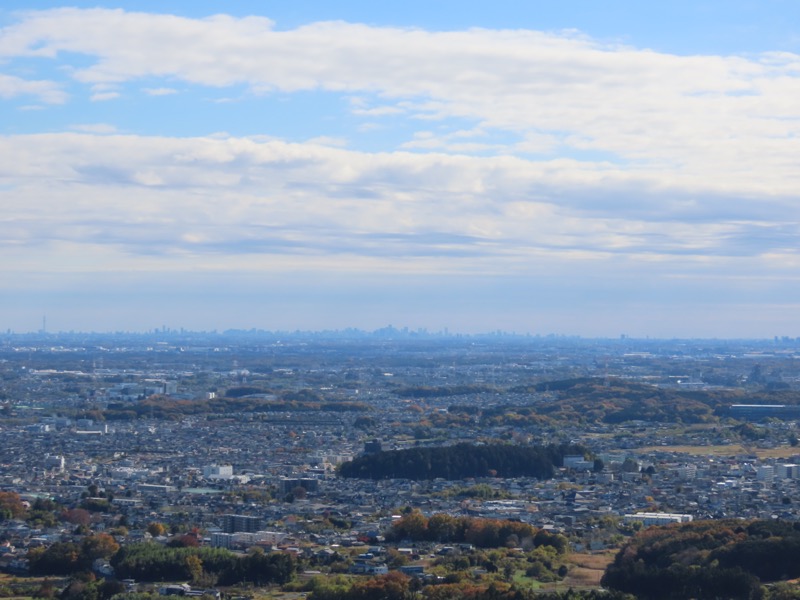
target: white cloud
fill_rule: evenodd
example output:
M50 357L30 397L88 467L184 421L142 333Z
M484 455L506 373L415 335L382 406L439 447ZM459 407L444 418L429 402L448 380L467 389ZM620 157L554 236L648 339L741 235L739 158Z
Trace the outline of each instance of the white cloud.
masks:
M20 96L35 96L42 102L49 104L63 104L67 99L67 94L61 89L57 83L49 81L30 81L13 76L0 73L0 98L8 99Z
M93 102L99 102L111 100L119 98L122 95L118 92L99 92L91 95L89 99Z
M330 90L349 94L378 94L382 102L354 104L353 113L371 118L404 114L428 120L452 118L470 119L485 129L503 130L517 136L519 145L508 143L505 151L604 152L635 168L650 166L698 178L726 178L732 190L757 178L764 193L789 193L799 185L795 158L800 150L800 75L798 54L772 53L758 57L678 56L620 46L605 46L577 34L486 30L435 32L335 22L315 23L287 31L276 30L268 19L253 17L239 19L222 15L201 19L110 10L60 9L27 13L0 34L0 55L10 59L19 56L58 57L66 53L86 54L95 62L72 70L76 80L92 84L118 84L141 78L170 78L218 88L245 83L256 91ZM484 146L461 146L459 151L484 151ZM112 96L95 92L95 101Z
M147 95L152 96L164 96L177 94L178 92L175 88L161 87L158 88L144 88L143 90Z
M431 131L419 131L414 134L414 139L400 145L401 149L421 149L447 151L449 153L461 154L496 153L502 154L507 149L506 145L489 141L480 141L486 138L488 132L479 129L471 130L458 130L441 134Z
M659 257L659 269L677 273L712 266L785 270L793 265L800 207L780 199L749 202L747 188L737 196L727 195L726 185L685 186L654 173L629 173L612 165L563 160L538 162L510 157L477 157L403 153L369 154L314 143L300 144L230 137L183 139L73 133L0 138L0 178L10 186L0 193L7 219L0 224L0 237L8 244L46 246L57 242L74 248L106 246L130 257L150 256L149 261L229 269L231 263L272 268L274 256L293 257L280 265L336 263L338 269L357 269L366 263L426 271L512 273L586 262L612 265L621 259L632 268L650 268ZM75 259L76 268L95 263ZM687 205L679 200L688 194L694 201ZM735 217L721 217L734 206Z
M395 105L369 106L368 102L362 98L351 98L350 101L351 109L352 113L361 116L373 117L392 116L402 114L406 111L403 108Z
M91 86L90 102L101 102L119 98L122 94L118 91L120 86L116 84L104 83L96 83Z

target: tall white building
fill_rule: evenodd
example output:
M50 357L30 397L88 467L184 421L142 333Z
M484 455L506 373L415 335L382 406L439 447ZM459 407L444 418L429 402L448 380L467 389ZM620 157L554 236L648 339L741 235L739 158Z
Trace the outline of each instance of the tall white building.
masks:
M55 455L45 454L44 464L45 468L49 470L63 471L65 467L65 457L62 455Z
M233 476L233 469L232 465L222 465L212 464L203 468L203 476L207 479L231 479Z
M767 484L771 484L774 480L775 472L773 465L762 465L757 468L756 473L756 479Z
M795 464L791 463L783 463L775 466L775 476L782 479L793 479L800 478L800 465Z

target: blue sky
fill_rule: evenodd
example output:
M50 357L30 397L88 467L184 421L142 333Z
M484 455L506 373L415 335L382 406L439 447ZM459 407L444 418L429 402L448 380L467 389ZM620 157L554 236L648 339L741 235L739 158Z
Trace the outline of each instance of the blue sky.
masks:
M0 329L37 330L44 314L51 330L109 330L265 328L278 330L397 326L468 332L497 330L594 336L707 337L800 336L798 239L800 168L800 6L794 2L514 2L294 2L170 2L4 3L0 11L0 287Z

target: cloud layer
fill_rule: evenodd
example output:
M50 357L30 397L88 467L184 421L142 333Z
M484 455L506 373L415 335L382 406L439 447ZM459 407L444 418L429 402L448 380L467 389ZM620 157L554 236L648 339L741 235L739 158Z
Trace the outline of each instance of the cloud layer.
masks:
M791 154L798 151L798 107L794 99L800 95L800 56L783 52L745 57L667 55L634 48L604 46L578 34L480 30L443 32L377 27L340 22L315 23L289 31L279 31L269 19L258 17L237 19L220 14L203 20L101 9L89 10L65 9L27 13L0 36L0 56L10 60L22 57L66 62L74 54L90 59L68 67L72 79L88 85L117 85L138 80L176 81L221 88L245 84L255 93L325 90L356 95L366 94L378 105L358 108L362 114L377 117L394 111L419 120L436 121L456 117L473 122L475 135L494 128L514 134L516 141L504 149L509 152L560 153L571 150L607 153L632 167L651 165L692 177L733 175L738 185L757 172L764 188L798 184ZM53 102L53 90L41 91L42 98Z
M790 294L796 291L800 133L800 56L783 52L748 56L681 56L599 43L579 33L480 29L440 32L325 21L283 31L269 18L216 16L200 19L102 9L21 12L0 34L0 100L20 108L65 106L104 106L103 120L93 121L91 109L45 134L10 130L0 138L0 244L8 273L221 272L377 274L391 272L399 276L546 277L554 286L586 275L629 289L642 282L719 280L718 290L741 291L742 278ZM195 136L149 135L118 129L113 106L146 96L155 119L160 102L181 102L187 111L206 101L196 90L220 90L269 102L280 94L290 105L296 94L335 94L342 98L340 118L354 127L338 139L288 140L252 135L207 135L228 129L224 121L210 123ZM361 147L362 131L393 131L370 147Z

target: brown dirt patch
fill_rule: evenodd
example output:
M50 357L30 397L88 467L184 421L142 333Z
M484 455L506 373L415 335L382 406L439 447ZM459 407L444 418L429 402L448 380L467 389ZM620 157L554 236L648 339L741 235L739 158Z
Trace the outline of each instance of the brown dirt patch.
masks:
M596 553L578 553L570 555L569 562L573 565L570 570L567 576L560 584L575 587L598 587L607 565L614 559L615 551L605 551Z

